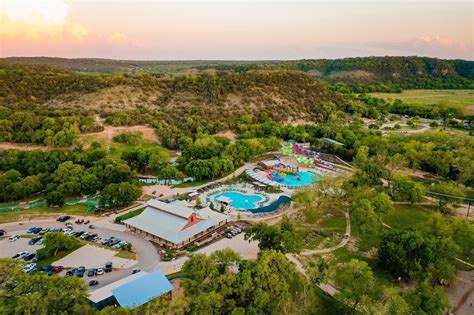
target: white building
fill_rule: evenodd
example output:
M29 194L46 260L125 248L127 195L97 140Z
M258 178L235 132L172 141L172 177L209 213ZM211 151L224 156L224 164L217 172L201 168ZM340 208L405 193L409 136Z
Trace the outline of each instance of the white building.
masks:
M176 201L171 203L167 203L157 200L150 200L147 204L147 208L139 215L122 222L132 231L143 234L160 244L176 249L182 248L207 237L217 229L227 223L227 216L214 211L209 208L198 209L194 210L186 201Z

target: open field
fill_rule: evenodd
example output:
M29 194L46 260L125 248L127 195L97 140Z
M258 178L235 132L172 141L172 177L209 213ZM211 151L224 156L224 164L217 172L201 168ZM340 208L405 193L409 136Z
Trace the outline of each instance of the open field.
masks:
M437 105L441 107L447 107L460 109L466 113L474 114L474 90L405 90L401 93L371 93L370 96L391 100L399 99L407 103L415 105Z
M144 126L111 127L107 126L104 131L95 133L82 134L78 137L87 149L94 141L100 143L104 148L108 149L109 153L112 158L119 158L123 152L134 149L162 148L153 128ZM114 142L112 137L124 132L140 132L142 136L137 144L127 144Z
M63 207L59 208L51 208L49 207L33 209L29 209L7 212L2 212L0 215L0 223L1 223L30 220L43 218L48 217L52 215L66 213L70 215L83 216L90 216L94 215L88 212L87 211L87 206L82 204L77 204L73 205L67 205Z

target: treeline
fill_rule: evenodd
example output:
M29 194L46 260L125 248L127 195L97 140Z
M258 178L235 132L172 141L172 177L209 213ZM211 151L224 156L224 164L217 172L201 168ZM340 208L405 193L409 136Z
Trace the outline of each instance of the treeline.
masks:
M107 203L113 206L119 206L127 204L137 199L141 194L141 190L138 184L136 174L124 161L107 159L105 150L95 143L90 149L83 151L67 151L63 150L41 151L27 151L9 150L1 153L0 164L0 201L9 201L30 198L37 194L46 194L49 206L60 206L64 205L66 197L82 194L93 194L100 192L104 204Z
M243 72L255 70L270 70L281 69L306 72L319 78L334 83L345 83L345 87L358 92L373 92L377 91L384 92L395 91L399 89L449 89L472 88L474 84L474 62L461 60L446 60L424 57L387 57L368 57L348 58L331 60L327 59L272 62L265 62L252 64L230 65L221 65L215 68L219 70L230 70L238 72ZM204 66L200 69L208 68Z
M17 111L4 107L0 107L0 142L30 143L60 147L71 146L79 133L103 131L103 127L96 122L93 117L89 116L75 115L66 115L58 111L47 115L39 114L34 111L29 111L25 110Z
M178 167L188 175L197 179L218 178L228 174L238 167L249 161L257 155L278 149L280 145L280 140L276 138L258 138L238 140L234 143L230 143L228 139L217 136L211 136L203 135L194 140L186 136L179 138L179 146L182 152L181 156L178 159Z
M463 60L446 60L434 58L410 56L386 56L384 57L366 57L335 59L312 59L288 61L140 61L119 61L111 60L44 58L9 58L3 59L3 64L33 65L40 64L57 66L74 71L102 73L116 73L123 72L134 73L139 72L175 74L185 72L196 71L229 71L239 73L254 71L272 71L279 70L303 72L330 82L338 82L347 83L347 87L361 92L394 91L401 88L406 89L421 88L425 89L434 88L468 88L473 86L474 74L474 62Z

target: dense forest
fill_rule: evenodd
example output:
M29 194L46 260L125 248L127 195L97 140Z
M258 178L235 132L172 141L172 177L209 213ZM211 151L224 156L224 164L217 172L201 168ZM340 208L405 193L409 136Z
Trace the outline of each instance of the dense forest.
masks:
M44 64L58 66L72 71L104 73L130 72L145 72L174 74L179 73L190 73L223 71L244 72L255 70L274 70L299 71L330 82L343 82L354 88L367 87L371 90L379 90L394 91L400 88L466 88L473 87L474 73L474 62L462 60L445 60L434 58L410 56L412 57L369 57L334 59L313 59L289 61L136 61L97 59L31 58L3 58L3 62L21 64Z

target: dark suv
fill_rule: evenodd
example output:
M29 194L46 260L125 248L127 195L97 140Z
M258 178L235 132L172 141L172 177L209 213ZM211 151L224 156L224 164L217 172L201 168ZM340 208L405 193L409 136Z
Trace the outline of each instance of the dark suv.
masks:
M112 271L112 262L108 262L105 264L104 271L107 273Z
M58 222L64 222L70 219L71 217L67 215L63 216L59 216L57 219Z

